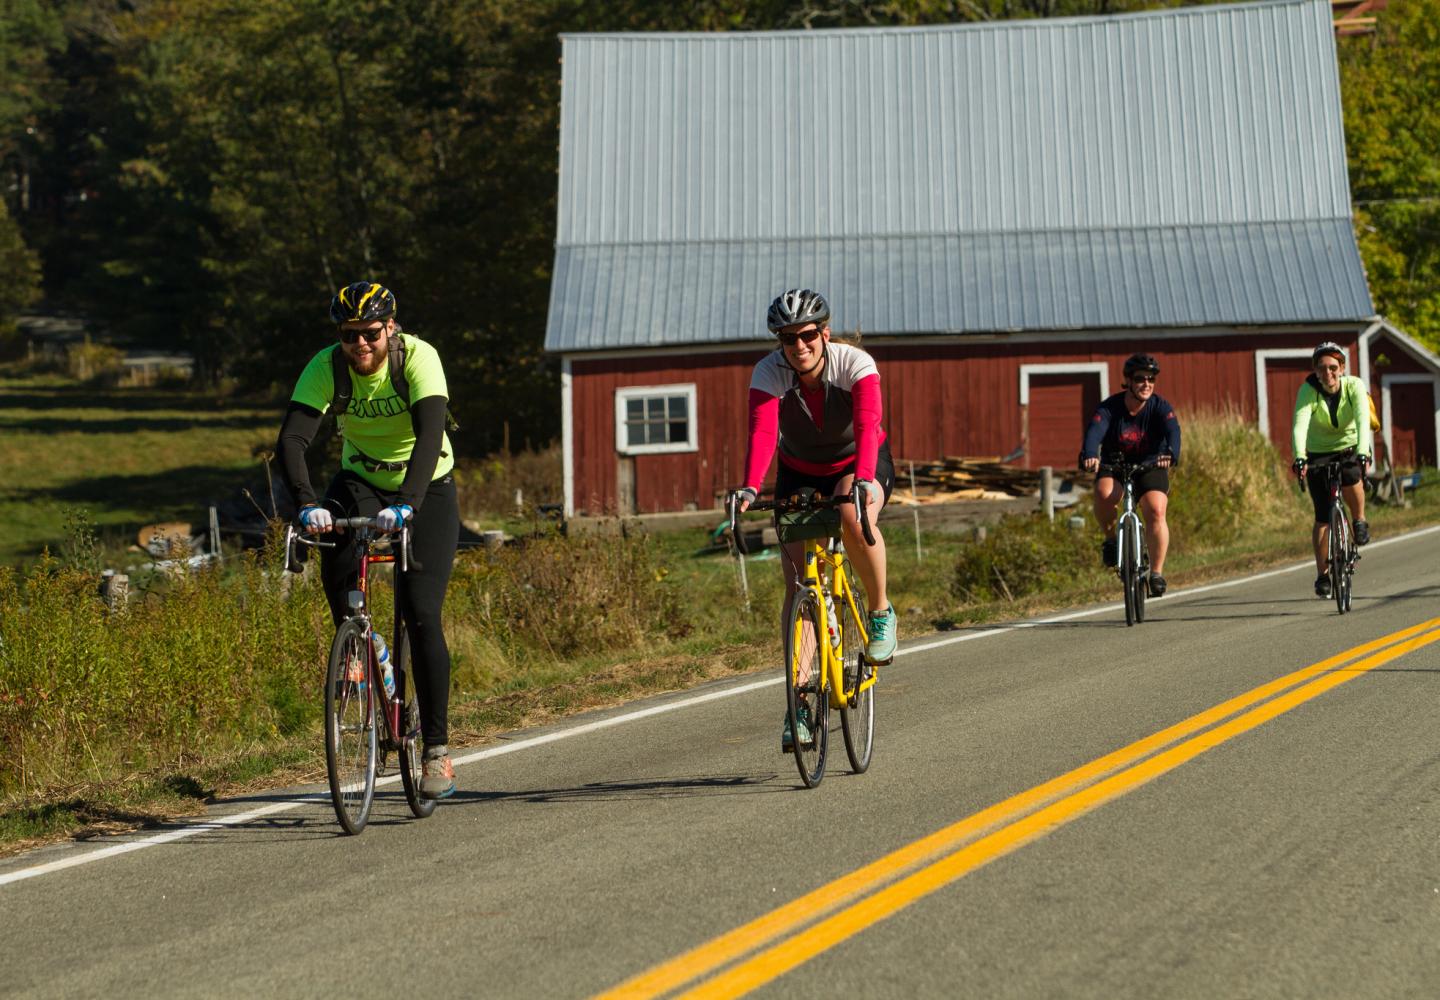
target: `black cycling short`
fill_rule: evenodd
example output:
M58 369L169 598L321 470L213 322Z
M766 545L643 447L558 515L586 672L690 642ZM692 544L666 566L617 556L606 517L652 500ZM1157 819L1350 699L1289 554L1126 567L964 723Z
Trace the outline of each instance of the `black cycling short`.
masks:
M1135 477L1134 495L1137 499L1148 492L1155 491L1168 495L1169 480L1168 475L1169 469L1156 467L1145 470ZM1096 479L1107 477L1119 480L1119 474L1116 467L1101 465L1096 475Z
M833 496L837 485L845 476L853 474L856 462L852 459L840 472L827 475L816 475L795 470L786 466L782 459L778 464L776 483L776 497L789 497L802 488L809 487L824 497ZM889 501L895 482L895 477L893 461L886 441L880 445L877 455L875 480L882 488L885 501Z
M1319 453L1307 456L1306 484L1313 505L1316 524L1328 525L1330 504L1328 489L1328 474L1324 468L1317 468L1315 463L1324 462L1342 453ZM1354 454L1340 462L1341 482L1343 486L1353 486L1361 481L1361 469L1359 456Z
M441 623L442 607L458 545L459 521L457 493L452 474L431 482L411 523L410 550L415 561L406 573L397 573L401 606L408 625L413 679L421 713L422 736L426 747L447 743L451 660ZM347 613L346 596L357 584L357 556L353 533L347 532L329 537L338 547L321 549L321 578L337 626ZM375 516L381 509L400 500L398 494L380 490L352 472L342 471L331 481L323 503L336 516Z

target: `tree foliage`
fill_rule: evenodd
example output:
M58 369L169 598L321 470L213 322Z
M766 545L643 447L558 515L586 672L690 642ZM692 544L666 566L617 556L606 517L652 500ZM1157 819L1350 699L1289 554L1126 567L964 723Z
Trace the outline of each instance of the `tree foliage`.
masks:
M508 420L511 441L541 443L558 433L557 366L542 350L553 254L562 31L728 31L897 25L1113 13L1181 4L1182 0L566 0L0 0L0 156L7 171L9 211L43 262L45 292L52 303L81 309L137 340L194 351L203 372L285 388L329 334L325 308L336 287L367 276L396 289L403 326L436 343L445 359L467 450L498 446ZM1343 44L1342 67L1361 243L1376 298L1385 313L1431 337L1440 323L1434 251L1437 135L1435 105L1440 0L1407 0L1383 14L1381 37ZM0 316L33 294L35 257L0 213L0 288Z
M1390 6L1380 17L1377 34L1349 39L1341 45L1342 86L1351 188L1358 236L1373 297L1380 312L1431 346L1440 349L1440 0L1407 0Z

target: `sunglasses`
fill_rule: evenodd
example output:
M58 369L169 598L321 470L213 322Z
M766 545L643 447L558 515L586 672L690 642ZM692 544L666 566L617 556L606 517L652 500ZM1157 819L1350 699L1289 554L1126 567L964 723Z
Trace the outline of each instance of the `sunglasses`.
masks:
M384 326L373 329L360 330L351 328L342 328L339 332L339 338L345 345L355 345L363 335L368 344L374 344L384 333Z
M1156 375L1152 374L1135 373L1130 376L1131 383L1147 383L1154 384L1156 381Z
M802 340L808 344L813 342L821 335L821 329L817 327L803 332L780 332L775 335L784 346L794 346L797 342Z

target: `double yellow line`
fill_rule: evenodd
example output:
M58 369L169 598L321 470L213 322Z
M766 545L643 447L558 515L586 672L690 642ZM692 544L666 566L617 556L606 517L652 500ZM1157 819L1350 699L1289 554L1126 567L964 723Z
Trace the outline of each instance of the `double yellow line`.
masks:
M963 819L669 961L660 964L600 995L604 999L660 997L746 956L751 956L680 995L687 998L738 996L756 988L957 879L1165 773L1207 751L1282 714L1363 673L1440 639L1439 617L1358 646L1256 688L1157 733Z

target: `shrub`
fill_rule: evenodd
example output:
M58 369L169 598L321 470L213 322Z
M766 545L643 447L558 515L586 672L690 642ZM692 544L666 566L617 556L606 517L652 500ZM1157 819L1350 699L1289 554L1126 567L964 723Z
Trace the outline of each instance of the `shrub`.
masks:
M952 584L952 592L963 601L977 603L998 599L1013 600L1044 591L1061 589L1081 575L1097 569L1093 520L1088 531L1073 530L1063 514L1052 522L1039 515L1008 515L988 531L985 541L963 548L957 561Z
M563 499L562 448L556 444L542 449L511 453L497 452L479 461L465 462L458 465L455 472L460 509L465 517L490 516L512 516L516 514L515 495L517 488L522 493L524 512L532 512L537 505L560 503Z
M67 372L73 377L83 382L111 386L118 385L125 372L123 351L111 345L91 342L87 337L83 343L70 345L67 349Z
M1286 472L1287 463L1260 430L1233 410L1200 412L1183 418L1182 466L1172 474L1172 488L1167 517L1178 544L1193 552L1222 547L1253 532L1276 528L1295 518L1296 491Z

